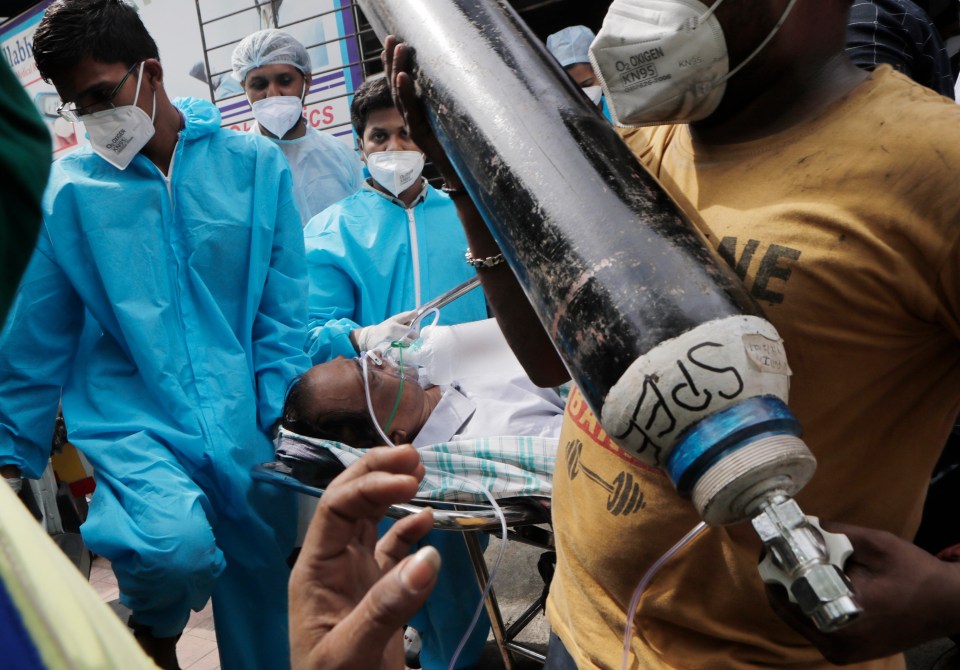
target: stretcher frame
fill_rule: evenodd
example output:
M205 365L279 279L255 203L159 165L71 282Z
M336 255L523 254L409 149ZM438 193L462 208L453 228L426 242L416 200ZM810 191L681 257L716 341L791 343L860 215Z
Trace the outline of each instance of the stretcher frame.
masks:
M490 505L414 499L408 503L393 505L387 511L388 518L399 519L418 513L428 506L433 509L434 529L462 533L481 592L490 581L483 550L475 533L485 531L500 538L502 531L500 518ZM516 640L519 635L544 607L545 594L539 596L508 628L504 622L494 590L491 586L484 601L494 637L506 670L513 670L514 666L512 654L518 654L544 665L546 659L544 654ZM549 504L540 506L520 498L509 498L498 502L505 517L508 530L506 541L516 541L547 550L554 549L552 532L540 526L549 521ZM290 467L279 461L255 465L252 472L253 479L282 487L317 498L322 497L324 489L312 486L295 478Z

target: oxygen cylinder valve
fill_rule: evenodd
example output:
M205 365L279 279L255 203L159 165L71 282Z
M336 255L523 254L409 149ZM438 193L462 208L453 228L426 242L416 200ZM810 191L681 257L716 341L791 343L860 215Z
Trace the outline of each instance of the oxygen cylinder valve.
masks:
M854 551L847 536L823 531L816 517L805 516L796 502L781 492L759 502L759 512L752 520L752 524L768 552L758 567L765 584L781 584L787 589L791 602L795 602L822 632L834 631L852 622L863 612L851 591L849 582L842 570L847 559Z

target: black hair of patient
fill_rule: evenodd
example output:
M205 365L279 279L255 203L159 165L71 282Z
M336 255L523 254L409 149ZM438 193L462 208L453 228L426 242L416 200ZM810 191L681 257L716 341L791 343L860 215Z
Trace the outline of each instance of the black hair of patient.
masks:
M382 445L383 441L374 427L366 410L362 405L356 412L316 413L311 409L313 394L321 392L305 382L303 375L296 378L287 395L284 406L281 424L284 429L306 437L335 441L356 448L364 449Z

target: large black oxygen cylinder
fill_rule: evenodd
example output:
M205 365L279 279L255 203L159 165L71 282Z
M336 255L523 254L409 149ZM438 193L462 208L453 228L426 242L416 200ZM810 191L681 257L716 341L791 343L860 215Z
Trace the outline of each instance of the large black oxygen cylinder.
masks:
M611 125L597 112L508 4L495 0L361 0L360 4L381 40L392 33L415 47L415 77L434 130L583 393L594 411L631 362L649 349L704 322L735 314L760 314L738 278L707 245L658 183L639 163Z
M414 76L433 128L591 409L614 439L647 462L664 468L672 443L649 445L672 430L671 441L712 409L708 407L684 424L656 406L640 407L655 392L669 412L670 394L647 383L660 374L641 369L619 394L620 406L612 422L602 412L612 389L632 365L656 347L707 323L761 315L734 272L706 245L703 238L522 21L503 0L359 0L380 39L392 33L414 48ZM693 482L715 458L708 443L688 450L670 474ZM697 388L683 379L698 360L680 353L681 381L671 385L673 394ZM787 368L779 340L774 331L756 348L778 350L778 366ZM705 370L725 370L718 364L703 364ZM690 407L700 397L680 402ZM786 371L782 373L785 402Z
M825 533L805 518L791 496L812 477L816 461L799 437L800 426L786 405L790 373L781 341L732 271L706 245L700 235L503 0L359 0L380 39L393 33L415 48L416 76L433 128L592 410L615 441L642 460L665 469L681 494L689 495L704 521L718 526L750 519L769 550L763 578L807 595L801 607L821 630L834 630L856 619L861 610L839 570L851 548L846 538Z

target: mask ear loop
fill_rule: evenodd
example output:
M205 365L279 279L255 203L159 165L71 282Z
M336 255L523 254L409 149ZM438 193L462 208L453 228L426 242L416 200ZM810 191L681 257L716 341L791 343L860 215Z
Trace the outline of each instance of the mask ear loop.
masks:
M739 64L718 81L717 84L723 83L732 77L746 65L753 60L756 55L769 43L778 32L789 16L797 0L791 0L778 21L758 47Z
M723 0L718 0L715 4L709 7L706 12L705 12L697 18L697 25L705 19L708 18L714 14L721 4L723 4Z
M300 97L301 103L301 117L306 123L306 120L304 116L304 112L306 103L306 97L309 93L309 90L307 86L307 74L302 72L303 80L302 93ZM298 119L297 123L298 125L300 121Z
M139 98L142 81L142 75L145 64L145 61L142 61L138 70L137 89L133 103L135 107ZM153 106L151 116L151 123L154 123L156 111L156 90L153 93Z
M139 97L142 80L142 73L145 65L145 61L142 61L138 70L137 89L133 103L132 103L135 107L139 98Z

